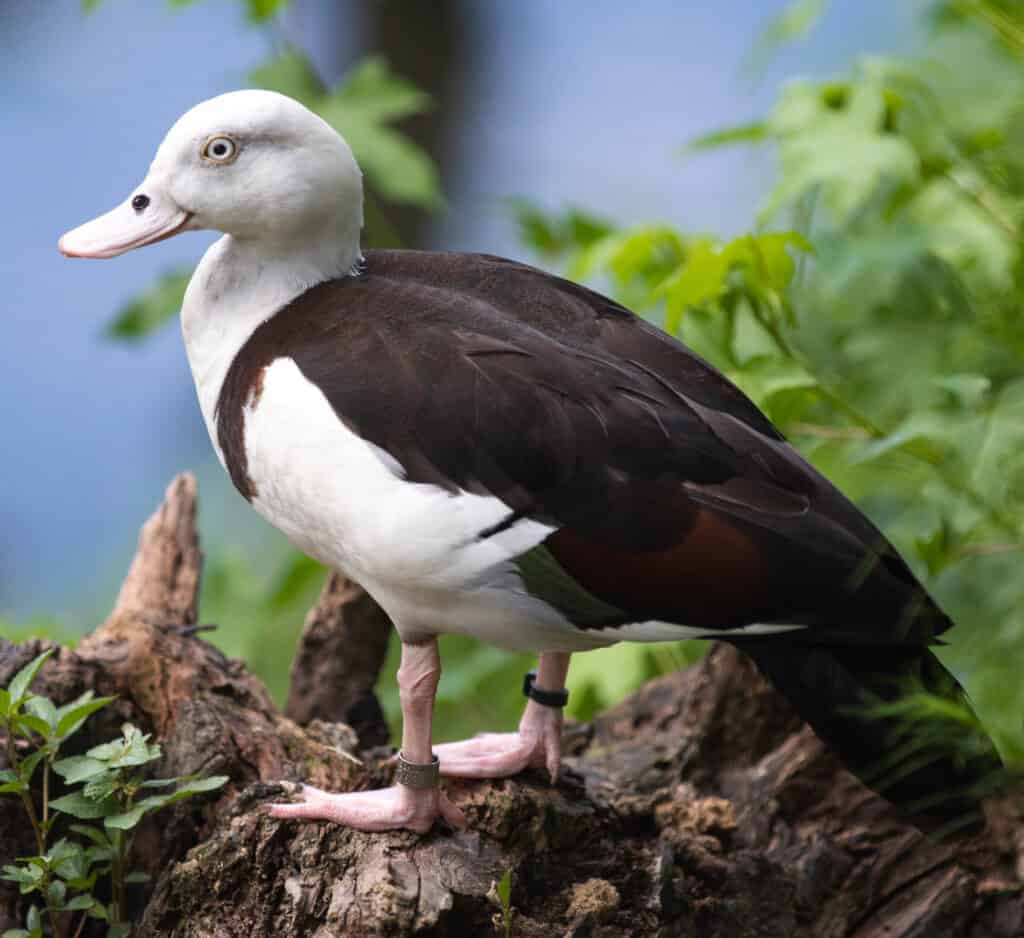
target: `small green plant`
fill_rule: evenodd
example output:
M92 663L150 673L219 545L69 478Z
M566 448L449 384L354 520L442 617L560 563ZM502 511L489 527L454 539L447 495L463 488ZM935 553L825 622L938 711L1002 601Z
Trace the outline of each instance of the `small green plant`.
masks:
M493 883L488 897L499 906L500 911L494 915L492 920L496 930L506 938L511 938L514 910L511 903L512 873L511 869L505 872L500 881Z
M90 748L85 754L58 759L62 745L81 729L88 717L111 702L114 697L95 697L90 690L62 707L28 689L52 652L52 648L35 658L15 675L7 688L0 688L0 730L8 767L0 771L0 793L20 798L35 837L37 853L4 866L0 878L17 883L22 895L39 894L39 903L30 905L23 928L6 930L0 938L77 938L90 918L107 922L106 938L126 938L130 931L125 908L126 886L146 881L146 875L127 870L134 829L146 815L192 795L217 789L227 782L227 776L146 779L142 767L160 758L161 748L130 723L123 726L121 738ZM51 835L60 815L89 823L68 823L67 835L53 841ZM58 798L50 798L52 774L60 776L69 792ZM39 809L31 782L41 772ZM98 898L96 892L110 893L108 902ZM106 879L107 890L96 889Z

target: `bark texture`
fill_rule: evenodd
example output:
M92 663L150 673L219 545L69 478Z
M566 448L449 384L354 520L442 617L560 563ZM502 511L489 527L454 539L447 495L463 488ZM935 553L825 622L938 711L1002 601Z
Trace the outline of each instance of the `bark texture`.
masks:
M346 723L354 729L363 749L384 744L388 741L388 727L374 691L374 685L387 654L391 623L381 607L357 584L337 572L329 576L318 601L307 617L292 668L289 693L285 713L303 726L315 720Z
M111 617L74 650L62 649L41 671L41 689L62 702L88 687L120 699L93 720L80 748L110 737L125 718L157 734L166 754L157 774L225 773L233 783L205 801L186 801L139 832L133 865L154 874L153 884L137 896L137 938L261 938L273 936L485 936L506 934L493 884L511 870L510 936L764 938L1015 938L1024 934L1024 898L1020 886L1024 826L1010 803L991 805L991 828L977 837L936 844L902 822L883 801L845 772L742 655L723 645L693 668L652 682L616 708L567 732L568 764L556 787L537 772L498 782L448 783L449 793L471 821L467 832L363 834L325 824L274 821L259 806L282 795L278 779L298 779L339 791L386 784L393 770L384 759L353 760L359 738L347 725L314 719L305 727L276 710L261 683L195 633L196 598L201 558L195 536L195 483L185 475L172 483L165 502L143 530L139 551ZM320 666L333 640L324 637L318 659L307 634L327 621L344 630L355 587L335 578L307 623L306 659ZM30 839L16 800L0 798L0 864L30 850ZM289 704L301 720L336 715L341 701L365 698L369 685L364 674L350 677L357 697L319 696L315 705ZM46 645L0 643L0 685ZM17 895L0 890L0 928L13 927L23 910ZM318 687L313 669L297 676Z

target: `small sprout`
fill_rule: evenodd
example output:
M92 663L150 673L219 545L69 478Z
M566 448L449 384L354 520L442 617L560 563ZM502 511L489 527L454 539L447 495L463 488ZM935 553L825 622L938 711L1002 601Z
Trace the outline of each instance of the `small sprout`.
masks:
M493 882L487 896L492 902L499 906L501 911L493 916L492 922L497 930L503 934L504 938L511 938L514 910L511 904L512 870L508 869L499 882Z

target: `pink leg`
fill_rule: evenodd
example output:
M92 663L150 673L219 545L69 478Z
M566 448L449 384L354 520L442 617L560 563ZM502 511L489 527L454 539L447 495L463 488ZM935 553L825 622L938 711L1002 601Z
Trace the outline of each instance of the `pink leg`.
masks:
M456 826L465 826L466 822L462 812L450 802L439 788L415 789L400 784L382 790L339 794L328 793L302 784L294 793L303 800L296 803L271 804L267 810L273 817L329 820L362 830L371 831L404 828L420 832L427 832L439 816ZM403 644L398 679L403 717L402 754L412 763L429 763L431 759L431 727L435 695L440 676L440 662L436 640L417 645Z
M502 734L483 734L472 739L439 745L434 749L441 761L441 773L447 776L490 778L511 776L528 767L546 767L553 783L557 778L561 756L561 737L563 718L561 709L544 706L531 699L527 704L517 732ZM551 652L540 655L535 688L556 692L564 687L570 657L569 653Z

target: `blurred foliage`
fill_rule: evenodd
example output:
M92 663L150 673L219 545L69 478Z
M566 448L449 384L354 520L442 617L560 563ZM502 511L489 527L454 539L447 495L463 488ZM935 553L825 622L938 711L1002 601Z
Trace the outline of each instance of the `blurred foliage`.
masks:
M696 142L698 151L739 144L772 147L779 172L760 214L761 225L783 223L793 231L751 234L727 243L658 225L620 231L578 213L549 219L532 207L519 213L523 235L542 255L563 260L572 276L602 275L625 302L661 322L740 385L822 471L858 502L889 535L958 624L942 656L963 680L1006 756L1024 759L1024 685L1016 676L1024 639L1024 579L1019 574L1024 546L1024 267L1020 234L1024 203L1024 12L1018 4L962 1L935 6L926 47L914 58L865 57L845 79L790 82L764 121L707 135Z
M819 22L828 4L828 0L789 0L780 12L768 20L746 57L742 67L745 72L755 75L763 71L777 50L782 46L807 37Z
M271 19L289 5L290 0L242 0L242 4L249 20L254 23L263 23ZM94 11L100 4L102 0L81 0L82 10L87 13ZM168 0L169 6L173 8L182 8L196 4L197 0Z
M107 328L108 338L129 341L144 338L178 314L182 305L186 288L191 277L191 269L176 269L163 274L142 294L124 306Z

